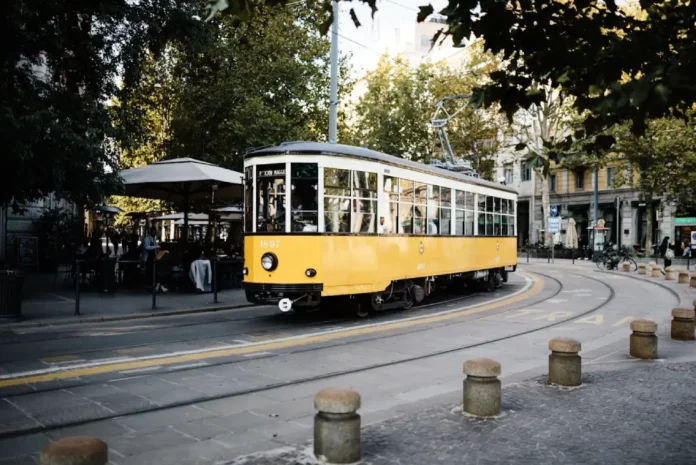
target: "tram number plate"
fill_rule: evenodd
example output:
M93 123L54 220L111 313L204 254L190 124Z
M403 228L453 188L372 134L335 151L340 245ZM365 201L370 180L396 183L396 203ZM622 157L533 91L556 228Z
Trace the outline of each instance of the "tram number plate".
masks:
M272 249L281 247L280 246L280 240L261 240L260 243L260 248L272 248Z

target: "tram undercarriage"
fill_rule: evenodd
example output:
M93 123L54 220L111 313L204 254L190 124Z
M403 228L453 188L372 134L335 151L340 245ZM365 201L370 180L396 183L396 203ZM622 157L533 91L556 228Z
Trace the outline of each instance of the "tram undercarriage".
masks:
M322 306L352 311L359 317L367 316L371 312L396 309L409 309L419 304L437 289L442 289L454 292L472 291L477 292L492 292L508 280L508 273L515 270L516 266L511 266L509 270L504 267L492 269L439 276L435 276L394 281L383 291L369 294L360 294L341 296L321 297L321 289L303 289L298 286L285 286L281 289L276 289L271 285L258 290L246 289L247 300L257 304L277 304L281 313L293 310L297 313L302 313L321 310Z

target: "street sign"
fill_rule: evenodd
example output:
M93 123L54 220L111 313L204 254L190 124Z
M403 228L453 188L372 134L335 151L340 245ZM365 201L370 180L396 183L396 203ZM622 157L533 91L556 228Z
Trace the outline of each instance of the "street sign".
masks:
M557 205L551 205L551 211L550 213L552 217L557 217L558 215L558 209Z
M691 231L691 245L692 247L696 247L696 231Z
M549 217L547 220L547 232L552 234L560 231L560 218L558 217Z

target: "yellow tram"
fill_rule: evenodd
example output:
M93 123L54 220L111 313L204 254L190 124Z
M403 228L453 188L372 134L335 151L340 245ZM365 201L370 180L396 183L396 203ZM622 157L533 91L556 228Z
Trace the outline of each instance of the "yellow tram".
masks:
M248 301L256 303L277 303L281 311L317 307L323 298L350 297L361 316L369 310L411 306L421 302L438 284L469 283L490 290L507 281L507 273L517 268L515 220L517 193L512 188L451 171L352 146L309 142L292 142L252 152L245 157L245 196L244 287Z

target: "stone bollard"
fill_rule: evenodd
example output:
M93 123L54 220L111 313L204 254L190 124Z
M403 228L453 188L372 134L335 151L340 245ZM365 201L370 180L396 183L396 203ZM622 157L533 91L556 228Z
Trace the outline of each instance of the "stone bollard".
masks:
M639 319L631 322L630 327L633 332L630 337L630 356L635 358L646 359L657 359L657 337L655 334L657 330L657 323L650 320Z
M689 284L689 278L690 280L689 272L685 271L679 271L678 274L678 283L681 284Z
M314 453L317 459L331 463L344 464L358 462L361 458L361 440L360 436L361 418L356 412L361 407L361 398L359 393L353 390L338 388L328 388L320 391L315 395L315 407L318 412L315 417L314 424Z
M654 278L658 278L662 276L662 272L658 265L653 265L651 268L651 276Z
M668 280L675 280L677 279L678 271L673 269L672 267L667 267L665 270L665 279Z
M637 272L638 270L638 274L645 275L646 273L646 264L644 263L640 263L639 262Z
M685 308L674 308L672 312L673 319L671 323L671 338L677 340L694 340L694 318L696 313L693 309Z
M463 384L463 408L464 412L477 416L488 417L498 415L501 411L501 383L497 378L501 371L501 365L496 361L489 359L482 358L469 360L464 363L463 370L467 376Z
M548 380L550 384L554 384L562 386L578 386L582 384L581 365L581 357L577 354L581 349L581 342L567 338L554 338L549 341L549 348L552 352L549 356L549 369Z
M67 437L53 442L42 450L40 454L40 465L105 465L108 460L108 451L107 444L100 439L88 437Z
M689 283L691 288L696 288L696 275L694 275L692 274L690 278L690 283Z
M632 265L628 262L624 262L622 265L622 271L625 272L630 272L630 265Z

